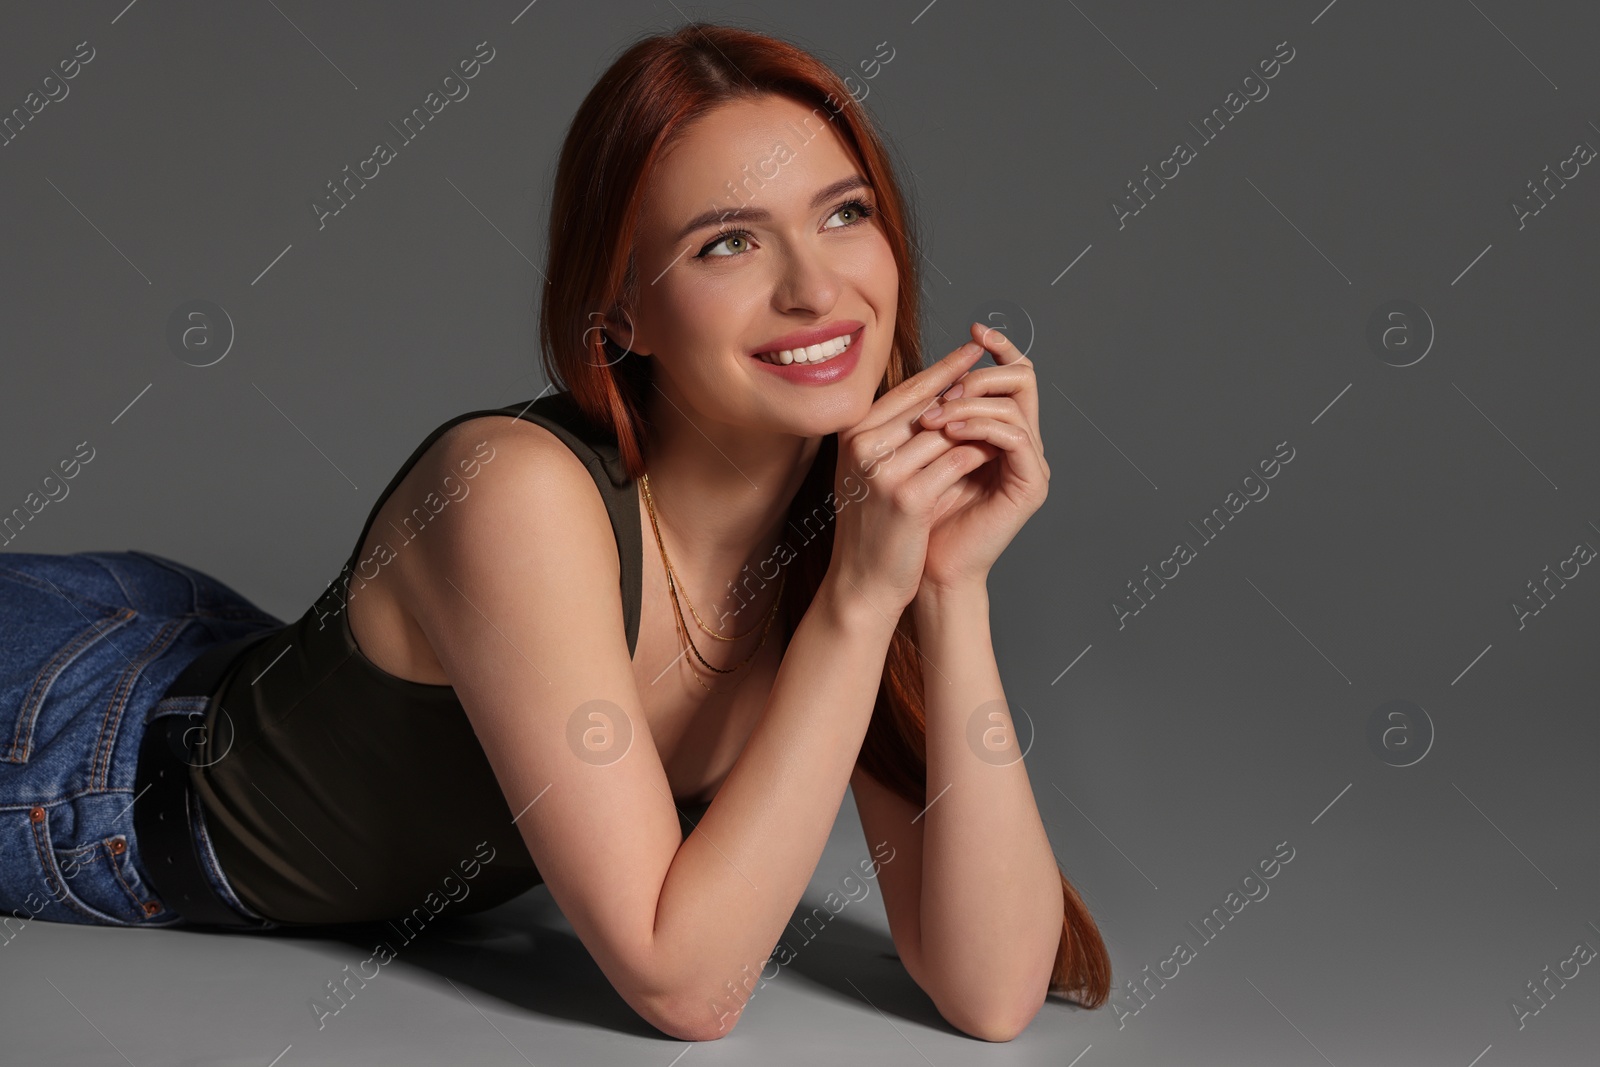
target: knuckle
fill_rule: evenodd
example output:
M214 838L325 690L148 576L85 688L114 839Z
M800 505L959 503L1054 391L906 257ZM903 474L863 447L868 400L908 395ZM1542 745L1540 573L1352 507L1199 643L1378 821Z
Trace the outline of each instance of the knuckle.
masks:
M921 495L910 482L902 481L895 486L890 495L892 501L897 511L906 515L915 515L922 507Z

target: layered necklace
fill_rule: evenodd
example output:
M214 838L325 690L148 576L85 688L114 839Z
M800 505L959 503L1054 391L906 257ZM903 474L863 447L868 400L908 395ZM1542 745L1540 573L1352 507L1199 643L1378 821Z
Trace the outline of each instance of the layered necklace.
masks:
M785 575L780 574L778 589L761 628L761 636L755 647L741 660L729 668L718 668L708 662L695 644L684 619L680 599L689 606L690 613L701 630L716 640L730 642L746 637L755 632L754 626L740 634L724 635L710 629L700 617L685 593L680 594L679 583L665 549L649 484L648 474L641 474L640 480L652 527L661 555L674 610L676 626L683 646L709 670L718 674L731 674L750 662L763 646L782 599ZM690 660L691 671L697 682L708 692L716 692L701 679L699 668Z

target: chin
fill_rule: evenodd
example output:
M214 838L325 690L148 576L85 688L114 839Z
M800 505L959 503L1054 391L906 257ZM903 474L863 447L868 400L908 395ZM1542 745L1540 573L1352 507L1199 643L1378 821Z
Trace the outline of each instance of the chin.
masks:
M840 403L841 398L830 398L831 403L818 400L804 406L796 405L788 407L766 424L770 427L803 438L818 438L852 429L864 419L870 410L872 399L870 395L864 394L858 397L846 398L844 403Z

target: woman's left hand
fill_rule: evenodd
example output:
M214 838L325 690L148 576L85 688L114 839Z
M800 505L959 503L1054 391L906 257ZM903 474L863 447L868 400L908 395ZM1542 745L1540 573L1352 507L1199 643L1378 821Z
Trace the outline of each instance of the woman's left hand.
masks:
M919 427L943 430L950 439L984 451L991 459L948 489L930 533L921 587L953 588L985 581L992 564L1047 496L1049 467L1044 458L1038 418L1038 393L1034 366L1001 331L975 322L971 325L972 339L992 353L997 366L972 369L947 390L940 408L920 416Z

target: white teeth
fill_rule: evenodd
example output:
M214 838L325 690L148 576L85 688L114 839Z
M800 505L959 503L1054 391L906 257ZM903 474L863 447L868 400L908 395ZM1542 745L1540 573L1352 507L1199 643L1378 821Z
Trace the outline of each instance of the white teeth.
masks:
M843 353L853 342L856 334L852 333L816 345L795 349L761 353L758 355L766 362L785 365L793 363L810 363L821 362Z

